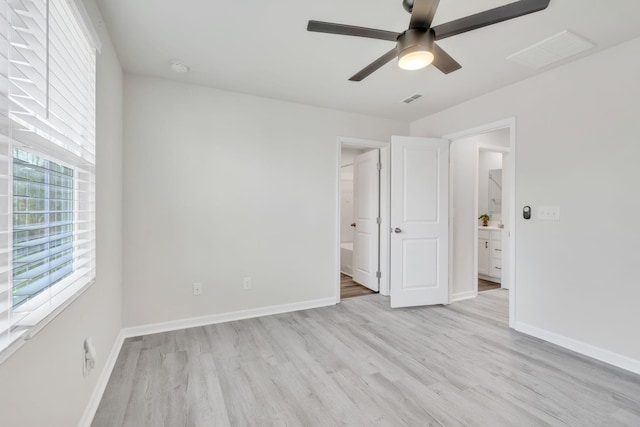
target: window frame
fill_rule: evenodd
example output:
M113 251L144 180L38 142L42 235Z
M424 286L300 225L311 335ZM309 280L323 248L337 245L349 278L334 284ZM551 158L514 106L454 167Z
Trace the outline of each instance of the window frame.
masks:
M50 311L46 305L46 301L53 299L50 295L46 295L47 293L56 295L62 292L57 292L58 289L63 289L70 286L83 275L74 269L71 274L50 285L33 297L18 305L12 307L11 312L14 313L28 312L37 314L39 310L46 311ZM73 213L78 209L79 201L79 197L77 173L76 167L63 161L51 157L25 147L13 147L20 150L67 168L73 170L73 185L72 189L73 195ZM75 220L71 220L71 224L73 227L72 236L75 241L77 234ZM9 260L13 271L13 247L11 248ZM22 326L21 321L17 321L16 326ZM36 317L42 318L46 315L36 315ZM15 232L12 224L11 229L11 233ZM14 163L13 160L11 169L13 170ZM73 254L70 260L74 260Z
M0 291L7 294L5 308L0 305L0 364L8 358L27 341L32 338L94 284L96 280L97 248L96 235L96 110L97 58L101 48L101 43L81 0L33 0L41 12L46 7L45 25L60 25L51 21L54 15L49 14L49 7L64 8L63 16L69 26L59 29L63 37L73 37L82 47L71 42L72 50L76 48L74 61L86 61L87 68L80 68L79 76L86 76L88 82L74 88L91 101L86 103L85 98L75 107L82 116L80 133L76 133L76 128L62 126L60 131L55 124L61 121L56 112L49 118L49 102L56 103L60 96L76 96L68 82L74 82L72 74L64 74L59 86L49 79L49 62L61 61L61 57L53 57L55 50L46 49L46 92L46 116L35 121L23 122L22 111L14 109L16 105L15 92L9 89L7 93L0 92L0 114L7 124L0 131L1 142L7 153L0 153L4 167L2 174L7 180L6 189L0 189L1 203L7 203L7 224L0 229L7 239L0 252L6 252L0 271L7 277L7 283L0 283ZM14 147L73 170L72 263L73 272L44 289L33 297L13 307L13 251L14 217L13 202L14 164L13 151ZM8 23L6 30L0 36L5 38L6 49L0 53L8 68L0 70L0 78L5 79L8 87L13 87L17 74L12 70L16 46L10 36L16 29L11 17L16 16L22 20L17 4L8 0L0 11L0 17ZM48 31L39 42L48 45L51 40ZM14 138L12 129L27 130ZM57 98L50 98L49 90L56 94ZM63 137L68 139L57 139L59 130ZM77 121L79 116L69 116Z

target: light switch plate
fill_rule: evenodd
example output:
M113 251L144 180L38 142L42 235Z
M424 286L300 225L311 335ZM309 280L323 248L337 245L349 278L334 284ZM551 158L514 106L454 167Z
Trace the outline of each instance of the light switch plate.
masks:
M560 208L556 206L547 206L545 207L538 207L538 213L537 218L541 220L554 221L560 221Z

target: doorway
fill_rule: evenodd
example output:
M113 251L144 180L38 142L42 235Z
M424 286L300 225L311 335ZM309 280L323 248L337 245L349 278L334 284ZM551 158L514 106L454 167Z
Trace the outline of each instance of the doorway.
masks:
M477 260L476 281L476 293L488 290L509 288L508 280L502 280L503 252L505 236L504 229L505 223L508 223L508 211L506 207L504 194L509 192L508 168L504 167L505 159L508 160L509 148L509 129L501 129L483 135L483 140L477 143L477 185L475 205L476 207L478 243L476 252L474 256Z
M456 143L463 139L501 130L508 134L509 152L503 169L514 170L515 156L515 117L446 136L442 139L407 137L392 137L394 144L339 137L337 142L336 183L336 268L336 302L340 303L340 219L341 169L342 147L368 148L379 148L381 168L380 183L380 229L385 231L379 235L379 287L381 295L389 295L391 242L401 240L406 235L403 251L396 247L393 253L402 255L396 271L409 272L405 278L394 278L394 288L396 292L441 289L445 292L443 297L427 299L426 303L416 298L394 305L392 296L391 307L439 304L445 304L477 296L477 206L477 145L473 145L471 152L472 163L461 169L454 149L465 145ZM502 280L512 289L509 293L509 324L512 328L515 323L515 258L512 250L515 240L515 232L510 223L505 223L503 244ZM390 197L390 154L392 145L395 151L394 160L393 172L395 185L393 195L410 194L412 189L427 188L431 191L419 191L416 197L411 197L404 203L393 202ZM420 240L413 237L414 230L409 228L415 224L442 225L441 235ZM502 201L508 208L508 218L515 218L514 175L508 174L509 190ZM391 224L391 206L403 206L414 210L399 216L396 209L395 220L398 224ZM463 196L469 209L453 209L457 199L470 192L471 196ZM465 183L458 175L459 170L463 170L472 181ZM404 257L410 253L409 249L416 249L421 255ZM455 190L462 183L467 193ZM423 262L425 253L431 265ZM415 151L408 150L415 143ZM403 189L405 179L409 186ZM460 257L460 249L464 256Z
M338 273L336 291L336 302L340 302L342 298L378 293L388 296L388 234L380 231L388 229L388 177L389 143L341 137L338 140L338 154L337 205L338 209L337 218L338 222L337 241L338 245L337 258Z
M450 218L450 239L452 243L450 253L450 302L476 297L479 291L478 272L478 255L482 246L489 250L488 267L499 273L500 288L509 289L509 326L514 327L516 314L515 297L516 290L515 275L515 236L515 176L516 124L515 117L445 136L451 143L450 206L452 214ZM479 159L482 153L501 153L501 208L498 214L494 199L492 228L483 228L478 217L484 213L492 216L489 212L489 179L487 170L487 203L479 205ZM487 270L491 274L480 278L489 279L496 283L498 274Z

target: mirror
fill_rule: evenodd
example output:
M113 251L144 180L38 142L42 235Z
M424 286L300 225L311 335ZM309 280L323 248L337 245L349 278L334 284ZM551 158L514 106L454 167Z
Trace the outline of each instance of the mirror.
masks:
M488 194L489 198L488 209L490 214L500 214L502 211L502 169L494 169L489 171L489 177Z

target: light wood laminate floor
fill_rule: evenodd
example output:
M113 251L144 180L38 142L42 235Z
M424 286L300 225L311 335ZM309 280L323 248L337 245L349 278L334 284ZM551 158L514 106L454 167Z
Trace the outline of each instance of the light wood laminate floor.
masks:
M92 426L339 426L580 426L640 426L640 377L579 355L507 328L507 290L485 291L475 299L444 306L390 310L388 299L377 294L344 300L341 305L126 339Z
M356 282L349 276L341 273L341 300L343 299L373 294L375 292L368 288Z
M481 279L478 279L478 292L481 292L489 290L497 289L501 288L501 284L499 283L494 282Z

